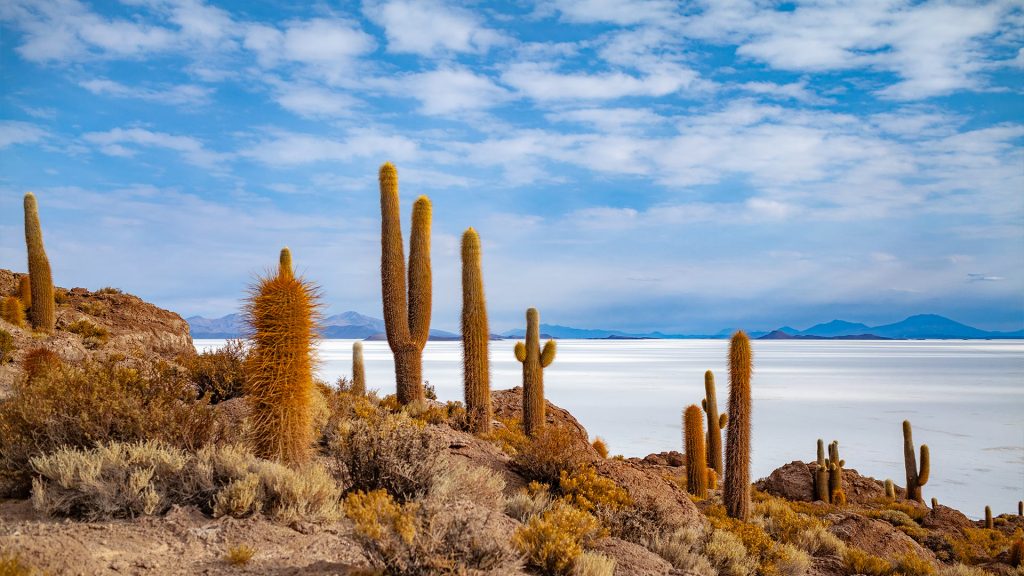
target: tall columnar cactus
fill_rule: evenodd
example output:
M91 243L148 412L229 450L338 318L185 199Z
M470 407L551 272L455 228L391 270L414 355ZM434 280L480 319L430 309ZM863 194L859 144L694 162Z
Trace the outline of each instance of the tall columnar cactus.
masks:
M475 433L485 433L490 431L493 416L490 393L489 375L489 329L481 266L481 248L479 236L473 228L468 228L462 238L461 254L462 260L462 288L463 304L461 318L464 376L464 396L470 430Z
M727 432L723 502L729 516L745 521L749 518L751 493L750 472L751 394L752 356L749 338L744 332L738 331L731 339L729 351L730 381L728 412L730 420Z
M400 220L399 190L397 172L393 164L387 162L381 166L379 173L382 221L382 259L381 263L383 307L387 338L395 359L397 397L400 404L420 403L426 399L422 378L422 351L428 340L431 314L432 280L430 258L431 204L427 196L420 196L414 203L408 263L408 289L406 282L406 266Z
M903 420L904 454L907 484L906 489L906 499L924 502L921 489L927 482L930 474L930 459L928 446L923 444L920 448L920 469L918 468L913 441L911 423Z
M365 374L363 356L363 345L361 341L354 341L352 349L352 376L351 393L362 396L366 394Z
M556 345L554 340L548 340L542 350L539 343L539 312L534 308L529 308L526 313L527 324L525 345L522 341L516 343L514 350L516 358L523 364L523 419L524 429L528 435L533 435L543 427L546 419L543 380L543 369L552 363L556 354Z
M722 457L721 430L725 428L728 422L728 413L719 415L717 403L714 373L708 369L705 373L705 387L706 397L702 401L702 406L707 416L707 466L715 471L718 476L722 476L723 468Z
M709 476L705 451L701 409L694 405L689 405L684 412L684 446L686 463L687 483L687 489L689 493L699 498L707 498L707 487Z
M0 299L0 318L18 327L24 328L26 323L23 305L20 299L13 296L8 296Z
M845 493L843 487L843 468L846 462L840 458L838 441L833 441L829 447L829 479L828 483L829 493L832 503L837 504L845 503ZM837 498L837 495L842 495L842 498Z
M282 269L276 275L260 278L251 290L244 309L251 331L252 348L246 366L245 388L250 407L251 442L258 456L291 464L301 464L309 459L315 435L312 416L314 396L313 370L315 359L316 324L319 317L319 295L317 289L308 282Z
M21 303L25 310L28 310L31 306L32 300L31 283L30 276L26 275L22 275L19 279L19 296Z
M824 444L822 439L817 439L817 458L814 479L815 499L827 503L831 502L829 487L829 463L825 456Z
M891 479L886 479L884 484L885 494L886 498L890 500L894 500L896 496L895 489L895 485Z
M28 257L28 265L32 295L32 305L30 311L30 323L35 330L49 333L55 329L55 309L54 290L50 265L44 247L36 197L31 192L24 195L24 224Z
M990 506L986 505L985 508L985 528L990 529L994 529L994 522L992 512Z

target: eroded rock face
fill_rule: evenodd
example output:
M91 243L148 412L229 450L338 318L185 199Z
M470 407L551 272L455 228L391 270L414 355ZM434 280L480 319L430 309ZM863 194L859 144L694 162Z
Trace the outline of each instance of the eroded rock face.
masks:
M935 557L933 552L923 547L901 531L886 522L865 517L858 514L834 514L826 517L834 523L827 529L849 545L859 548L869 553L883 558L894 559L909 553L935 564Z
M657 468L652 468L636 462L612 459L601 459L595 463L598 474L611 479L628 492L629 496L636 504L657 510L663 529L669 532L677 528L697 524L704 526L708 522L681 487L665 479Z
M112 355L139 356L173 362L196 354L186 321L176 313L159 308L132 295L113 291L93 292L83 288L73 288L66 291L56 310L56 331L50 335L40 335L0 320L0 327L12 334L17 352L13 355L15 362L0 368L0 394L21 374L17 362L26 351L45 346L66 361L77 363L89 358L102 359ZM83 319L108 332L105 344L68 331L69 326ZM20 274L0 269L0 296L17 295Z
M755 482L755 489L792 501L814 501L813 474L816 464L794 461L775 470L768 477ZM843 469L843 487L849 503L864 503L884 496L884 484L872 478L862 476L854 469Z
M621 574L633 576L666 576L672 571L672 565L658 555L643 547L624 540L609 537L598 540L592 546L593 551L616 560L615 574Z

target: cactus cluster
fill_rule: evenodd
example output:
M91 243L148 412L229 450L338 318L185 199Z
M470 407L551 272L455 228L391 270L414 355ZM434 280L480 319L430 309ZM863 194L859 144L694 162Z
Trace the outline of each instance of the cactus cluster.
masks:
M715 472L717 476L721 476L723 471L721 432L728 424L728 413L719 415L717 403L714 373L708 369L705 373L705 398L700 402L707 416L707 427L706 439L707 455L707 467Z
M707 498L709 472L714 470L707 467L707 460L704 443L705 438L703 429L701 409L695 405L690 405L684 411L683 421L684 427L684 445L688 492L698 498Z
M483 285L481 265L481 248L479 236L473 228L468 228L462 238L461 252L462 262L462 288L463 304L461 318L464 382L464 396L470 432L478 433L486 433L490 431L493 416L490 396L489 345L490 336Z
M828 455L826 459L823 439L817 439L817 458L814 476L814 487L815 499L823 502L837 504L845 504L846 499L843 487L843 468L845 461L840 458L838 441L833 441L828 447Z
M428 340L431 315L432 289L432 278L430 258L431 204L427 196L420 196L414 203L408 263L408 286L406 282L406 266L400 220L399 188L397 171L393 164L387 162L381 166L379 173L382 224L381 247L381 267L383 310L387 339L393 354L395 363L397 398L401 405L425 402L425 393L422 378L422 352Z
M245 306L245 314L251 329L252 348L247 360L245 389L250 408L250 431L252 447L259 456L292 465L304 463L310 458L314 436L312 413L314 394L313 374L316 331L316 323L319 317L319 298L317 288L292 273L290 252L286 247L282 251L278 273L257 279Z
M752 355L749 338L744 332L740 331L732 336L729 349L730 386L729 390L728 411L730 421L727 432L723 500L727 513L731 517L745 521L749 518L751 502L750 466L751 393Z
M930 472L930 462L928 445L922 445L920 449L920 468L918 468L913 441L911 423L907 420L903 420L904 454L907 481L906 488L906 498L923 503L921 487L927 483Z
M552 363L556 355L556 345L554 340L548 340L542 349L539 342L539 312L534 308L529 308L526 313L527 326L525 343L521 341L517 342L514 349L515 357L523 366L523 423L525 432L532 436L542 428L546 420L546 407L543 384L543 369Z
M29 318L33 329L48 333L53 332L55 325L55 307L54 290L50 265L44 246L36 197L30 192L24 195L24 225L28 257L31 297L31 307L29 311Z

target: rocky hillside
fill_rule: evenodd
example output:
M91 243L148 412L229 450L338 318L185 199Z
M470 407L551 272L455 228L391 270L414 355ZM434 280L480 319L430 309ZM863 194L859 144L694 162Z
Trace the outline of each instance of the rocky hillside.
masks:
M13 335L14 353L0 367L0 394L17 374L18 360L29 350L41 347L50 349L69 362L79 362L90 357L99 359L113 355L143 356L175 362L182 358L195 355L188 323L177 314L150 304L137 297L112 288L106 288L94 291L79 287L67 289L57 287L56 331L51 335L37 334L26 328L20 328L0 319L0 328ZM0 296L17 295L20 274L0 268Z

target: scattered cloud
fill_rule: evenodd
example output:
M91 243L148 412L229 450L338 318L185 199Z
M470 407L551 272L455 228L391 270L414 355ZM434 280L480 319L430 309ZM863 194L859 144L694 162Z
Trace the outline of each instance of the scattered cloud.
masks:
M44 140L48 135L48 131L36 125L27 122L4 120L0 120L0 149L6 148L13 145L31 144Z
M433 0L394 0L382 2L367 2L364 6L365 14L384 29L387 40L387 51L395 53L408 53L426 56L431 56L446 52L483 53L495 46L509 43L510 39L498 30L487 27L477 15Z
M107 155L121 157L133 157L139 148L156 148L169 150L179 153L186 162L203 168L214 169L227 159L228 155L208 150L198 139L187 136L180 136L138 128L117 128L104 132L92 132L84 134L82 138L87 142L98 146L100 151Z
M502 81L530 98L540 101L587 100L607 100L633 96L663 97L692 86L699 76L693 71L679 66L665 66L644 75L636 76L621 72L590 73L578 72L560 73L550 65L538 63L519 63L510 65L501 77Z
M209 88L190 84L180 85L165 85L157 87L130 86L106 79L99 78L80 82L80 85L91 93L119 98L133 99L175 106L201 106L209 103L213 90Z

